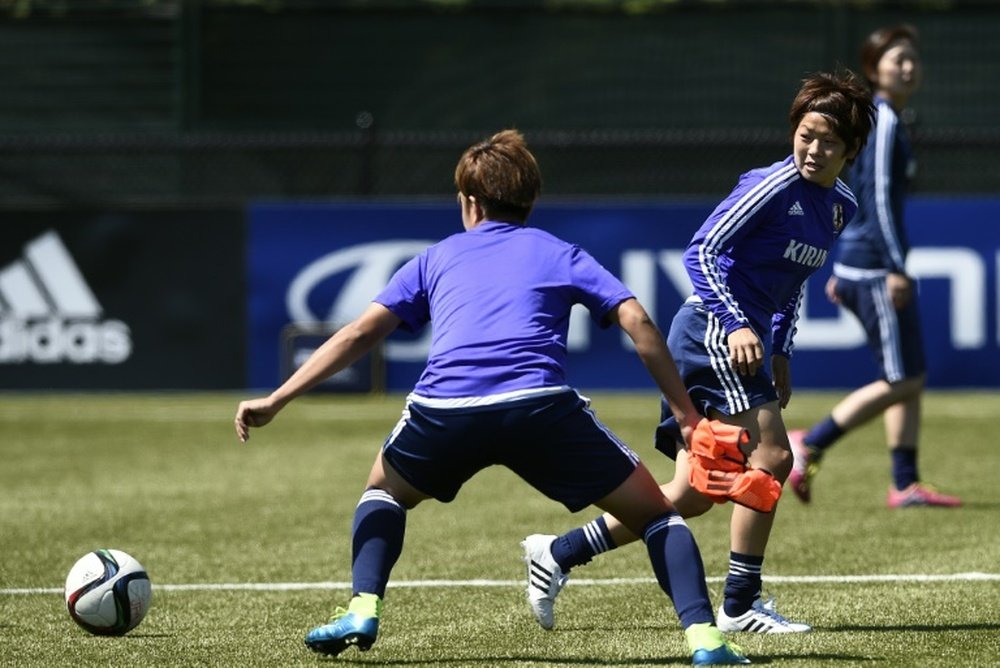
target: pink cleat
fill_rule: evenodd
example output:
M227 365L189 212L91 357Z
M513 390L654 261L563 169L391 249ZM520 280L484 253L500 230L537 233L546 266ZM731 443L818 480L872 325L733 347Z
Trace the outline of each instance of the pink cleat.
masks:
M887 507L892 508L898 508L920 506L949 507L958 507L962 505L959 497L940 493L931 485L919 482L915 482L902 491L890 486L887 498Z
M793 467L788 478L789 486L801 502L808 504L811 499L810 482L819 469L819 459L816 455L815 451L808 447L803 441L805 430L793 430L788 433L789 440L793 457Z

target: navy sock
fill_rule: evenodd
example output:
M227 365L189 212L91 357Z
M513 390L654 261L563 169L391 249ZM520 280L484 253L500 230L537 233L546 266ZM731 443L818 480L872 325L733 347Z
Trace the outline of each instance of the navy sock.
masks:
M574 566L586 564L596 555L613 549L617 547L608 529L603 516L589 523L573 530L555 539L551 547L552 556L564 573L568 573Z
M730 557L729 569L724 588L724 611L731 617L736 617L747 612L760 594L762 581L761 574L764 557L731 552Z
M389 493L377 488L369 488L363 493L355 510L352 534L352 571L353 593L371 593L383 598L390 573L402 551L407 511Z
M900 445L890 450L892 461L892 472L894 484L897 490L903 490L919 480L917 465L917 451L914 446Z
M824 450L832 445L844 434L844 430L839 427L834 421L831 415L827 418L813 426L806 434L803 438L803 442L810 447L819 451Z
M708 593L703 564L699 550L692 534L684 521L678 513L672 512L656 519L645 528L643 536L657 580L665 593L671 598L683 628L699 623L714 623L715 619Z

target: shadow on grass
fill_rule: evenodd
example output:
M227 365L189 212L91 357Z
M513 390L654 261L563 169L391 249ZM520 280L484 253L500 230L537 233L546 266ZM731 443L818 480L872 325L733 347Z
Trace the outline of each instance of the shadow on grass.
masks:
M690 665L691 657L687 656L616 659L582 658L558 658L522 655L524 656L444 658L439 657L431 660L408 659L404 660L351 658L322 657L321 662L339 662L340 664L405 666L463 664L481 664L485 666L500 665L511 663L528 663L551 666L639 666ZM842 654L827 654L821 653L799 654L781 653L770 658L747 654L754 665L770 664L776 661L834 661L849 662L855 665L867 662L882 662L884 658Z
M526 656L514 656L437 658L425 660L414 659L398 660L385 659L369 660L362 658L322 657L321 662L336 662L340 664L373 665L393 665L397 666L414 665L446 665L454 663L467 665L472 664L481 664L485 666L501 665L509 663L534 663L539 665L596 666L639 666L644 665L659 666L675 664L690 665L691 660L690 656L680 657L654 657L611 660L592 658L556 658L555 657Z
M1000 508L1000 503L975 499L971 501L963 497L961 509L994 510ZM938 509L929 509L933 511Z
M691 657L685 656L648 657L643 659L587 659L583 658L569 659L554 659L549 656L502 656L456 657L452 659L437 657L430 659L401 659L397 661L390 659L371 660L360 658L344 658L342 654L340 657L323 657L323 663L330 662L354 664L364 666L439 666L445 666L452 663L467 665L480 663L486 666L498 666L508 663L533 663L543 666L665 666L676 664L691 666Z
M815 631L829 632L833 633L874 632L886 631L895 632L949 632L972 631L993 631L1000 630L1000 623L967 623L965 624L946 624L930 625L926 624L906 625L846 625L823 627L814 627Z
M336 662L342 665L426 666L458 664L469 665L498 666L508 664L529 663L554 666L627 666L690 665L690 656L660 656L656 657L611 659L595 657L559 658L548 656L519 655L478 657L437 657L425 659L410 658L394 660L386 657L370 658L350 654L337 657L318 657L322 664ZM899 625L845 625L814 628L818 632L841 633L870 632L937 632L990 631L1000 630L1000 623L985 623L983 624ZM791 653L780 651L770 655L747 654L755 666L790 661L823 661L851 663L855 665L884 662L886 658L843 653ZM661 631L663 627L650 627Z

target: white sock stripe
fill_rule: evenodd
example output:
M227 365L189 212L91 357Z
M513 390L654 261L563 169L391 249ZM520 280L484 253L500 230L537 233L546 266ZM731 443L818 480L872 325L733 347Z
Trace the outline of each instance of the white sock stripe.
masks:
M746 565L732 564L731 562L729 570L732 573L760 574L763 570L759 567L747 567Z
M600 554L609 550L609 545L604 537L597 520L590 522L582 527L587 541L595 554Z
M405 513L405 508L392 496L383 490L379 489L369 489L362 494L356 507L358 507L362 504L368 502L374 502L374 501L387 503L397 507L400 511Z
M651 534L668 528L668 521L664 518L655 521L646 527L643 538L644 540L648 540Z
M752 571L756 571L758 572L762 570L762 565L747 564L747 563L736 561L729 561L730 568L739 568L743 570Z
M661 517L649 524L646 529L643 536L643 541L648 540L650 535L659 531L668 529L672 525L676 525L678 519L683 524L683 520L678 513L674 512L664 517Z
M745 574L760 575L762 571L762 565L754 565L732 560L729 561L729 572L735 574Z

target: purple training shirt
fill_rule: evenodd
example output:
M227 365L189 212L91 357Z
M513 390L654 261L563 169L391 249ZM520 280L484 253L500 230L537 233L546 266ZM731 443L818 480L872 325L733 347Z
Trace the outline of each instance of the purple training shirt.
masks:
M427 365L413 392L426 398L473 398L566 385L565 367L570 308L578 302L587 308L596 322L607 327L606 314L633 294L587 252L542 230L503 222L485 221L471 230L455 234L431 246L400 268L375 300L403 320L402 327L414 331L433 321L433 336Z

